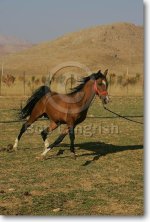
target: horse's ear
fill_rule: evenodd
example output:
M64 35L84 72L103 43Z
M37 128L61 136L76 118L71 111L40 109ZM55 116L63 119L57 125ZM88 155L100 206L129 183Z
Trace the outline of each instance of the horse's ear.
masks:
M98 72L100 75L101 71L101 70L99 70Z
M105 69L104 76L107 76L108 72L108 68L106 71Z

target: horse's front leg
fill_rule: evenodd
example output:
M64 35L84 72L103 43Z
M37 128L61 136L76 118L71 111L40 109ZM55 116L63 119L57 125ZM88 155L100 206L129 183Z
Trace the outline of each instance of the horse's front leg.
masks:
M45 159L47 153L53 148L62 142L65 137L68 133L69 129L68 131L68 127L63 130L63 131L54 142L55 143L53 143L46 148L45 149L43 153L41 154L41 158L39 159L43 158L41 159Z
M48 146L49 148L49 143L47 138L48 134L52 133L52 131L56 129L58 126L59 125L54 122L51 122L49 127L48 127L41 132L41 135L44 142L44 150L46 153Z
M74 127L72 125L69 129L70 145L70 150L72 153L74 158L76 159L76 157L74 145L75 135L74 131Z

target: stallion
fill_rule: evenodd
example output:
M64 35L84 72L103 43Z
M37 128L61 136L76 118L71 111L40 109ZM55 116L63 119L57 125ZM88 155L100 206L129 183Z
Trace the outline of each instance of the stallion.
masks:
M50 121L49 126L40 133L44 142L44 150L41 155L41 158L45 158L46 154L54 147L61 143L67 134L69 134L70 140L70 150L75 158L75 150L74 145L75 135L74 130L76 126L85 120L90 105L96 94L101 99L103 104L107 104L109 101L108 93L107 88L108 90L108 84L107 77L108 69L103 73L99 71L81 79L80 84L74 88L73 88L71 92L67 94L61 94L54 92L52 92L50 88L46 86L42 86L34 92L32 96L28 99L26 105L21 111L20 115L22 120L28 118L24 124L23 124L19 134L16 139L13 148L16 152L18 145L18 143L21 138L23 134L27 129L29 127L39 118L46 116ZM67 126L65 128L56 140L50 145L47 138L49 133L55 130L55 129L62 124L64 124Z

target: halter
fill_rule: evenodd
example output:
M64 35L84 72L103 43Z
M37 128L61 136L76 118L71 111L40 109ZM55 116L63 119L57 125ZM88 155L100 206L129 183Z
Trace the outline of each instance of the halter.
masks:
M107 96L108 94L109 93L105 90L101 91L97 88L97 83L95 79L94 84L94 90L97 95L103 96Z

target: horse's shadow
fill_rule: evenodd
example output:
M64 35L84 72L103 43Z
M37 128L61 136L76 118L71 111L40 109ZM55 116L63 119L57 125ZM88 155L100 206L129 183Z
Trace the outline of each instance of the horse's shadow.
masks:
M88 165L94 161L98 160L99 158L108 154L121 152L129 150L136 150L143 149L143 145L130 145L122 146L110 144L103 143L97 142L88 142L84 143L76 144L77 149L81 149L89 151L92 151L92 153L84 153L80 155L76 155L79 157L84 156L90 156L94 157L91 159L93 160L87 161L83 164L83 166L87 166ZM60 149L57 155L59 155L63 154L64 150L62 149ZM60 146L65 148L70 146L67 144L61 144Z

